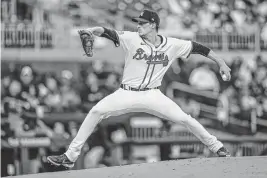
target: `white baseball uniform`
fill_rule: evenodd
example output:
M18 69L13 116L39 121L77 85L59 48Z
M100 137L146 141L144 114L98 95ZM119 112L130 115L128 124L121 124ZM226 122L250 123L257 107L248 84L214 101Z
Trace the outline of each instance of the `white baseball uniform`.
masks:
M116 116L131 112L145 112L159 117L165 119L179 123L185 126L203 143L208 146L211 151L215 152L224 145L214 136L208 133L204 127L197 121L189 115L183 112L179 106L166 96L158 89L152 89L160 86L163 77L173 61L178 58L186 59L189 55L192 47L191 41L182 40L168 37L160 36L163 42L157 47L140 37L137 32L122 31L117 33L121 45L125 51L125 65L123 75L122 84L124 84L124 89L120 88L110 95L106 97L96 104L89 112L81 126L76 136L73 140L65 154L72 161L76 161L84 144L93 131L96 125L103 119L105 119L111 116ZM151 90L139 91L126 90L130 87L138 89L151 88Z

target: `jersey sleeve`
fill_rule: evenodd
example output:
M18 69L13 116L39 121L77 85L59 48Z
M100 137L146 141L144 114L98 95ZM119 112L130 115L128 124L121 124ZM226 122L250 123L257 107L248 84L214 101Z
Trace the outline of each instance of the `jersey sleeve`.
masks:
M121 46L125 49L129 49L130 43L133 38L134 32L126 31L116 31L118 35Z
M188 40L175 39L174 42L175 49L176 53L176 58L180 58L184 60L188 58L191 52L192 48L192 42Z

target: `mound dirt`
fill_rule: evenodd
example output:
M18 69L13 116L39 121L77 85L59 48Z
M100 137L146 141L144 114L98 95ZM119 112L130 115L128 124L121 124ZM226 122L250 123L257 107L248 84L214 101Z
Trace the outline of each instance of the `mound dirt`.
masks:
M263 157L257 156L259 157L240 157L218 158L197 158L171 161L167 161L152 163L135 164L131 165L111 167L107 168L100 168L92 169L76 170L48 173L35 174L19 176L14 177L21 178L25 177L30 178L63 178L61 177L68 178L225 178L223 177L232 178L267 178L267 156L261 156Z

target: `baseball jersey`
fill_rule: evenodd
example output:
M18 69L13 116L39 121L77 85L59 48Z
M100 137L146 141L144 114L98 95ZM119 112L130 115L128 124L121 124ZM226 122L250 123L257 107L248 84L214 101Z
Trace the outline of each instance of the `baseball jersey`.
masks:
M122 47L126 53L125 58L125 63L123 75L122 80L122 84L125 84L135 88L152 88L160 86L163 78L166 72L171 65L174 60L178 58L186 59L189 55L192 47L191 41L183 40L175 38L167 37L160 35L162 38L162 42L157 48L152 44L139 36L138 32L121 31L117 32L119 39L120 43Z

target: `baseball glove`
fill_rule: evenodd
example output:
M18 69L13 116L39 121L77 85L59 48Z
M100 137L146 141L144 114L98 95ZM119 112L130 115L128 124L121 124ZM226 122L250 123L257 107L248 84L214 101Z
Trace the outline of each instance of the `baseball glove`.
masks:
M83 30L79 30L78 33L79 33L83 48L85 52L85 55L89 56L87 57L92 57L93 55L94 38L94 36L92 32Z

